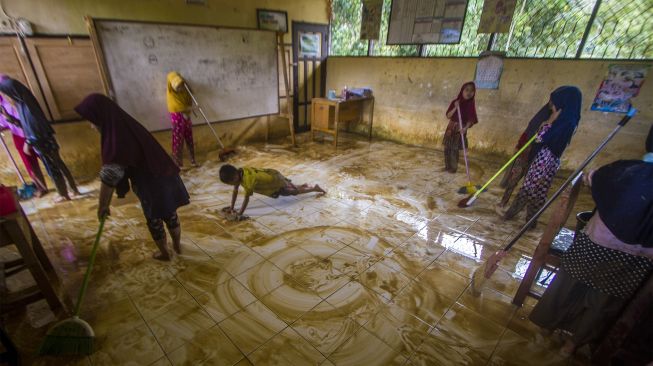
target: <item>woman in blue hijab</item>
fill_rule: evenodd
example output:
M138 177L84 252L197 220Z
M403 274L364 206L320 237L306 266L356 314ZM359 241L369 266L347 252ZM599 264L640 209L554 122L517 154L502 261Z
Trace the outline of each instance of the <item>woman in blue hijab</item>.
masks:
M504 219L509 220L519 213L525 206L527 210L526 222L542 207L546 200L547 193L560 166L560 158L573 137L580 120L582 97L581 91L576 86L562 86L553 91L550 96L549 106L551 110L550 118L540 128L537 134L537 138L531 152L533 158L520 191L510 207L504 215Z

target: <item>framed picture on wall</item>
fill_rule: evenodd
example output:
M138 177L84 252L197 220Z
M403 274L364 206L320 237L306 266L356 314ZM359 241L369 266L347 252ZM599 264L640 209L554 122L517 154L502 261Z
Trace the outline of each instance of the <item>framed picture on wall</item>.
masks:
M257 9L257 21L259 29L277 31L275 32L288 33L288 27L287 12L279 10Z

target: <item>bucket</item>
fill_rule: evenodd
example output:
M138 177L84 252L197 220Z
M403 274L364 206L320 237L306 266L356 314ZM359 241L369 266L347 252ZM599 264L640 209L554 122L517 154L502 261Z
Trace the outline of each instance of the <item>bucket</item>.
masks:
M587 224L593 215L593 211L585 211L577 213L576 217L577 221L576 228L576 232L578 232L582 230Z

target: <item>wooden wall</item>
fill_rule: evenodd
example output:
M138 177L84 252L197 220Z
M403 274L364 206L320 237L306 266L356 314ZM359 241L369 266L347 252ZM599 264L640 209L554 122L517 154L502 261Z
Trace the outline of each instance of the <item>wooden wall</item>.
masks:
M39 37L27 38L22 41L15 37L0 37L0 73L6 74L22 82L29 87L37 98L47 116L53 121L63 121L80 119L73 109L86 95L95 92L103 92L100 72L94 54L92 44L88 38L52 37Z

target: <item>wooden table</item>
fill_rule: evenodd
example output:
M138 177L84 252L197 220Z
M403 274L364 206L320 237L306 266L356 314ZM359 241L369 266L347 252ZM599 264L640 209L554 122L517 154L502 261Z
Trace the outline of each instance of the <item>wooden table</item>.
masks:
M374 106L374 97L366 97L346 100L321 98L312 98L311 125L311 139L314 140L315 131L333 135L334 137L334 144L337 148L339 125L345 123L348 131L350 123L364 122L363 119L366 109L369 121L369 141L372 137L373 116Z

